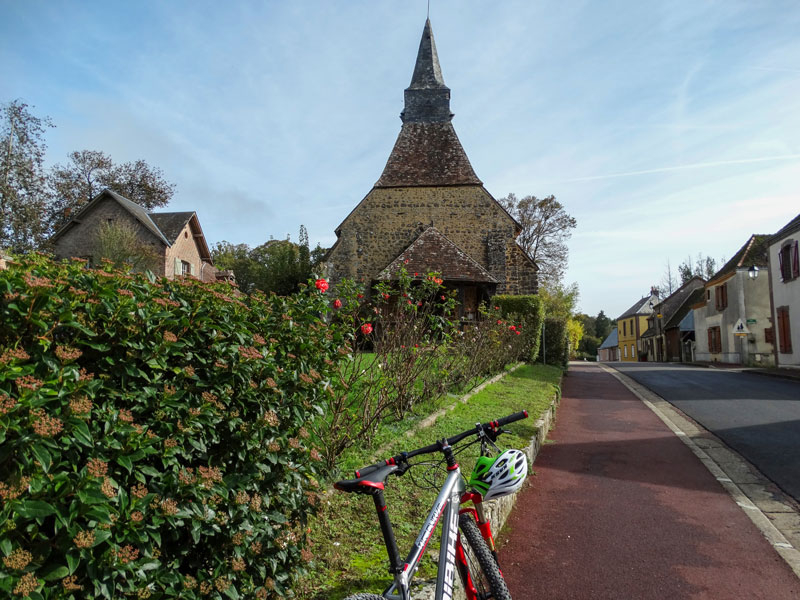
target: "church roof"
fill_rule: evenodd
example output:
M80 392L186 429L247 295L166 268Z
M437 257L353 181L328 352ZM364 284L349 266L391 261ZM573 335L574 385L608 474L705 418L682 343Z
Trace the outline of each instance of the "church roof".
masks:
M426 20L410 85L404 92L405 107L401 114L402 127L384 170L375 187L437 186L448 185L481 185L451 123L453 115L450 111L450 91L444 82L433 36L430 21Z
M379 280L394 280L402 267L409 273L427 274L431 272L438 272L443 280L452 282L463 281L487 283L497 283L496 279L478 263L434 227L430 226L424 231L377 276Z

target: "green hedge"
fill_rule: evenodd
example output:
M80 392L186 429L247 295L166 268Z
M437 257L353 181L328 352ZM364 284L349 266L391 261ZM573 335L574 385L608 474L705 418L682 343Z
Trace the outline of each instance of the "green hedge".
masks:
M566 370L569 358L569 346L567 326L567 320L560 317L546 317L544 329L544 346L543 357L546 364L560 367Z
M345 338L319 321L328 298L313 287L291 297L240 296L227 284L206 285L193 280L157 281L104 268L95 271L76 261L57 264L35 255L0 272L0 555L0 595L39 598L194 598L283 597L311 556L306 544L306 521L318 502L319 451L311 446L304 425L316 410Z
M541 298L536 295L497 295L492 298L493 306L499 307L501 313L504 318L515 320L519 323L524 341L520 359L529 362L535 362L539 355L544 308Z

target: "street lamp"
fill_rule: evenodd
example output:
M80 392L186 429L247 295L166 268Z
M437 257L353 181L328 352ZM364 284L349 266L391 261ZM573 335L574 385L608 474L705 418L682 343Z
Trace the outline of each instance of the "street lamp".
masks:
M757 266L753 265L748 269L748 275L751 280L755 280L758 276L759 269Z

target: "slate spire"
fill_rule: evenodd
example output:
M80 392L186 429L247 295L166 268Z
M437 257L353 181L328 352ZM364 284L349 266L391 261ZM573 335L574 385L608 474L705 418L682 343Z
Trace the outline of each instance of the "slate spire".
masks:
M405 101L405 107L400 117L404 123L425 122L429 123L442 122L449 122L454 115L450 112L450 90L444 83L431 27L430 19L427 19L423 31L411 83L404 93Z

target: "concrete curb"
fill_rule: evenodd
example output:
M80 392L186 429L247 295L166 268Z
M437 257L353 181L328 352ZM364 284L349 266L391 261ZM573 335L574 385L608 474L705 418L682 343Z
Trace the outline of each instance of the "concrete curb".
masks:
M800 579L800 536L796 530L800 517L796 504L792 500L776 490L774 485L752 465L720 440L655 393L613 368L602 364L601 368L616 378L660 418L681 441L686 444L744 512L793 571Z
M529 444L524 450L532 466L545 441L550 430L555 422L557 409L561 398L560 391L555 394L548 408L535 423L536 431ZM518 493L485 502L484 507L492 527L492 531L496 540L515 504ZM412 597L416 600L434 600L435 588L435 581L423 580L416 580L411 585ZM454 589L453 600L465 600L465 596L458 577L456 577L456 589Z

